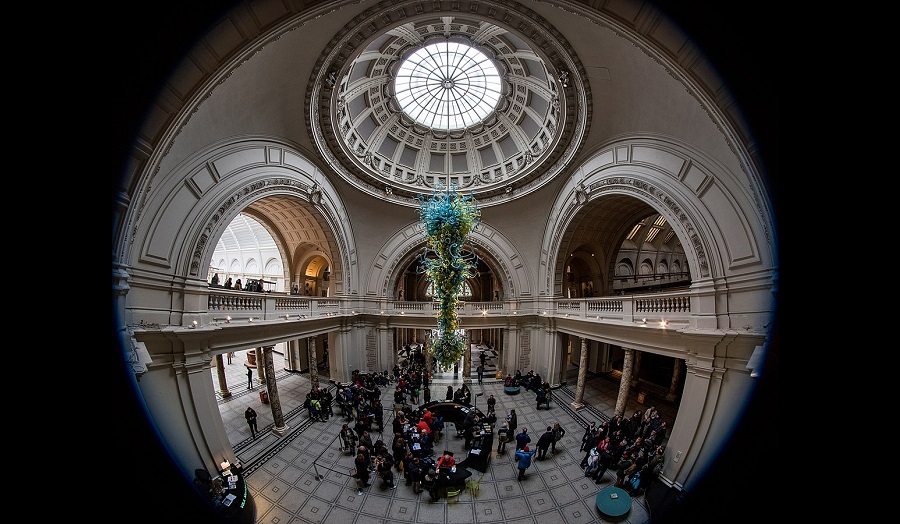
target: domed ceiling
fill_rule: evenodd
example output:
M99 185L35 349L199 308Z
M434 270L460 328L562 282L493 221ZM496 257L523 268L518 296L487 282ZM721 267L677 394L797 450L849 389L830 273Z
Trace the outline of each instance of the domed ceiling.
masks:
M584 70L562 35L539 16L520 5L521 9L479 9L478 14L466 13L463 1L458 11L423 14L398 7L389 21L382 10L367 11L355 19L326 47L331 51L321 59L308 88L311 111L309 129L322 156L348 183L379 198L417 207L416 198L450 186L475 197L481 206L495 205L530 193L560 174L582 145L589 120L589 86L580 81L588 75L569 73Z

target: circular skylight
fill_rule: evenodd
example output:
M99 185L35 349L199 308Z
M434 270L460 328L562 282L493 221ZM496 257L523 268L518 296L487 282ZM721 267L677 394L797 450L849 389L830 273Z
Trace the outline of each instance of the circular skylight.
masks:
M428 45L416 51L402 63L398 70L395 81L396 98L404 112L417 122L432 129L449 130L462 129L479 123L494 110L501 96L501 80L498 70L491 60L481 52L467 45L451 42L443 42Z

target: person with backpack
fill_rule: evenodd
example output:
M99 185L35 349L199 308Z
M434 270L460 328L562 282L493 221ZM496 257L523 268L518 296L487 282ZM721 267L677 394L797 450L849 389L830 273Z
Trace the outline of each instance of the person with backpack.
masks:
M518 451L524 447L531 442L531 438L528 434L527 427L523 427L522 431L516 435L515 440L516 438L516 451Z
M498 446L497 451L498 455L505 452L505 446L509 439L510 432L508 423L504 422L498 430Z
M551 451L554 455L556 452L556 443L560 441L565 435L565 429L557 422L555 422L552 429L553 435L553 440L551 443Z

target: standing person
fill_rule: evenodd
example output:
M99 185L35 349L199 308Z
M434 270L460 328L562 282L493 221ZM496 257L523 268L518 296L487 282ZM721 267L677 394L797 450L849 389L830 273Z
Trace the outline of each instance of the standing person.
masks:
M489 411L493 411L495 408L496 404L496 400L493 394L490 394L487 400L487 406Z
M252 377L253 369L250 367L247 368L248 386L248 390L252 389Z
M589 450L592 445L588 443L589 439L593 436L596 428L596 424L593 420L586 429L582 437L582 442L579 451L584 451Z
M431 401L431 396L430 387L426 385L427 386L423 386L423 390L422 391L425 405Z
M357 494L362 496L362 488L370 486L369 479L370 478L367 459L363 453L358 452L354 463L355 465L355 477L357 480L357 485L358 487Z
M454 397L454 391L452 385L448 385L447 388L445 399L447 401L453 401Z
M509 434L511 440L516 435L517 423L517 417L515 409L510 409L507 415L506 419L509 426Z
M403 467L408 470L410 481L411 479L414 494L420 494L423 490L421 486L423 475L421 469L421 463L419 457L415 457L408 464L408 466Z
M523 427L522 431L516 435L516 452L527 446L527 444L531 442L531 437L526 433L528 432L527 427Z
M429 492L430 498L433 503L439 500L437 488L437 473L435 469L431 468L430 467L423 478L423 488Z
M565 430L557 421L553 426L553 440L551 444L551 450L554 455L556 452L556 443L560 441L565 435Z
M226 357L227 355L227 364L231 365L234 354L234 352L227 352Z
M248 406L245 412L245 418L250 428L252 438L256 438L258 432L257 423L257 414L253 408Z
M482 350L479 357L480 359L480 364L483 368L486 364L486 355L484 351L485 350Z
M510 432L508 423L504 422L501 426L498 431L498 446L497 451L498 455L505 452L505 446L509 439Z
M344 423L340 432L340 436L342 440L343 444L343 450L348 451L352 451L356 447L356 443L358 438L355 432L350 428L348 424Z
M539 438L536 445L537 460L543 460L545 457L548 449L553 441L553 432L551 426L547 426L546 430Z
M481 384L483 383L484 368L484 364L480 364L477 368L477 371L478 383Z
M615 487L623 487L627 476L631 473L630 469L634 464L628 452L624 452L617 466L616 475L616 480L614 484Z
M519 473L517 479L519 481L525 479L525 472L532 462L532 458L536 451L537 450L530 450L527 445L521 449L516 451L515 456Z

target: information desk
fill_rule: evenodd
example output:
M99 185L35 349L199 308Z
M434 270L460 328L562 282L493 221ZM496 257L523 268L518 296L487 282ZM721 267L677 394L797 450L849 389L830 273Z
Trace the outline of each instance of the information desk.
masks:
M485 414L472 406L454 402L444 401L433 401L422 405L421 404L420 409L428 409L436 417L442 417L445 424L451 422L457 426L461 426L466 416L469 412L473 411L484 420Z
M623 489L613 486L609 486L599 491L596 497L596 504L599 511L608 516L613 517L618 517L624 515L630 511L632 504L631 496Z
M461 490L464 489L466 480L473 475L466 467L459 463L449 474L444 474L443 472L439 472L435 484L439 495L446 497L446 492L448 488L457 488Z
M487 470L493 448L493 427L485 423L482 427L482 435L473 439L472 446L466 458L457 465L459 465L478 470L483 473Z
M251 523L255 521L255 505L242 474L236 467L224 472L213 481L221 481L224 491L213 499L213 503L216 511L228 522Z

